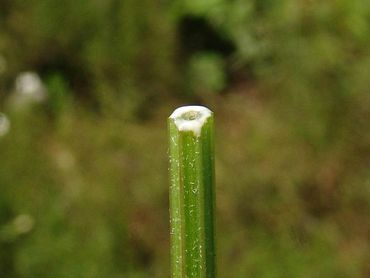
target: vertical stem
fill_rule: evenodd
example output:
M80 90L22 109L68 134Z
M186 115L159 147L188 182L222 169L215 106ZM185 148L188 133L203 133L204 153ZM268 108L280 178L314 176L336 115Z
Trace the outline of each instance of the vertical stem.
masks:
M200 106L185 106L175 110L168 120L170 152L170 177L171 181L170 194L171 253L171 270L173 278L197 277L215 277L215 255L214 232L214 217L213 213L215 197L214 192L214 158L213 113L207 108Z

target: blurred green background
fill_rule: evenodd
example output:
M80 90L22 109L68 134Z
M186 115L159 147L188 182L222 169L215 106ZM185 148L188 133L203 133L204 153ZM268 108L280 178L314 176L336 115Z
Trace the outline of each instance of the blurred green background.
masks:
M366 0L134 0L27 0L0 0L0 277L169 277L169 234L166 118L178 105L203 104L215 111L217 127L216 138L217 220L218 268L220 277L370 277L370 2Z

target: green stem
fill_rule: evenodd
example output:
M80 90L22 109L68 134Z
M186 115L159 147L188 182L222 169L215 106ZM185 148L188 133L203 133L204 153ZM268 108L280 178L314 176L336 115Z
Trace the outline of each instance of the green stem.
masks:
M171 183L170 190L170 213L171 235L171 270L173 278L197 277L215 277L215 254L214 231L214 218L213 213L215 200L214 189L214 158L213 113L205 107L197 106L188 106L176 109L169 118L170 172Z

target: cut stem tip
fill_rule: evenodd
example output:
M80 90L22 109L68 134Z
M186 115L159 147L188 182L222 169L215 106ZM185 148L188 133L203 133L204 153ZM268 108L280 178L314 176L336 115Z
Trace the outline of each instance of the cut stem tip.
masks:
M204 124L208 118L212 116L212 111L207 108L203 106L184 106L178 108L171 114L169 118L173 120L175 124L179 131L191 131L198 137L200 136L201 130Z

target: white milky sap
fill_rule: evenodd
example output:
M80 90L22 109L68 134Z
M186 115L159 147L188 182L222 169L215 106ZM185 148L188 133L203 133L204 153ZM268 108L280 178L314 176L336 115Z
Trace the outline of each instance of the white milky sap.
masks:
M184 106L176 109L170 116L171 120L172 118L179 131L191 131L198 137L200 136L201 130L204 124L208 118L212 116L212 111L207 108L203 106Z

